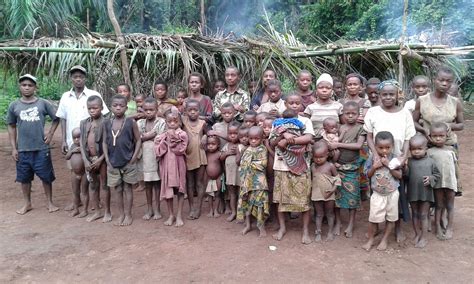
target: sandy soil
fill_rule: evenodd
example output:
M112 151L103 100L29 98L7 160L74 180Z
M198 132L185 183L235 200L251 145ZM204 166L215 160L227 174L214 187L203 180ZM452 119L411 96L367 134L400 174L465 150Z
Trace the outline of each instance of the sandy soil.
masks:
M7 134L0 132L0 173L2 184L0 191L0 282L116 282L149 282L153 281L172 282L309 282L392 282L441 283L445 282L472 283L474 278L472 259L474 252L473 192L474 122L469 120L460 138L462 174L464 197L456 198L455 235L451 241L438 241L433 234L429 236L429 245L424 249L415 249L411 241L413 234L410 223L403 226L408 239L399 245L391 238L388 251L381 252L374 250L367 252L361 249L365 241L368 214L367 210L358 212L354 238L339 237L333 242L314 243L307 245L301 245L300 219L289 221L289 231L283 241L274 241L270 236L258 240L256 229L245 236L239 235L243 225L226 222L224 218L210 219L204 216L195 221L187 221L183 228L165 227L162 221L143 221L141 217L146 209L144 192L135 193L134 222L131 227L117 227L99 222L87 223L84 219L72 218L64 211L48 214L44 206L45 201L40 182L35 180L32 194L34 210L23 216L17 215L14 211L22 204L20 185L14 183L15 175L15 165L10 157ZM57 135L53 155L57 179L54 185L54 197L56 204L62 208L70 202L71 197L68 173L62 156L59 151L59 141ZM278 247L275 251L268 250L270 245ZM113 213L118 214L113 204ZM205 212L209 206L204 203ZM189 210L186 203L185 214Z

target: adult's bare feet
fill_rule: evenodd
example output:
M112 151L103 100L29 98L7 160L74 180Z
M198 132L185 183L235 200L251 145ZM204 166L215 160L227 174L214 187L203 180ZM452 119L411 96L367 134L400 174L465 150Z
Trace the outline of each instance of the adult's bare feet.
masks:
M110 222L112 221L112 217L111 213L105 213L102 221L104 223Z
M91 222L96 220L102 217L102 215L100 211L101 210L95 210L95 213L87 218L86 220L87 222Z
M428 240L424 238L420 238L418 242L415 244L415 248L423 248L427 245L428 241Z
M184 223L181 217L178 216L176 219L175 227L180 227L184 225Z
M83 218L87 216L88 215L88 211L84 211L80 213L77 217L78 218Z
M162 216L160 211L158 210L154 210L153 217L154 220L159 220L163 218L163 216Z
M274 239L279 241L283 239L284 235L286 234L286 230L281 228L280 226L280 228L277 233L276 233L272 236L273 238Z
M174 220L174 216L171 215L164 223L165 226L169 226L173 225L175 218Z
M128 226L132 224L133 220L132 216L130 215L125 215L125 217L122 223L121 222L121 226Z
M147 221L151 219L152 218L154 214L153 213L151 210L147 210L143 217L142 218L142 219Z
M69 215L71 216L69 217L74 217L78 215L79 215L80 212L79 211L76 207L75 209L73 209Z
M33 209L31 204L27 204L25 205L16 211L17 214L23 215L32 210Z
M302 243L305 244L309 244L313 241L311 239L308 231L304 231L302 237Z
M121 226L125 218L125 215L120 215L114 224L114 225L119 226Z
M53 213L54 212L59 211L59 208L52 203L49 203L47 207L49 213Z

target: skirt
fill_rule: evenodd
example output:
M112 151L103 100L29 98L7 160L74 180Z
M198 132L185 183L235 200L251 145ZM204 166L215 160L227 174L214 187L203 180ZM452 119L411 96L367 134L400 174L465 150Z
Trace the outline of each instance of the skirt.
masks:
M288 171L281 171L275 170L275 181L273 195L273 202L279 204L278 209L279 212L307 212L310 208L311 182L311 179L309 171L300 175L295 175Z

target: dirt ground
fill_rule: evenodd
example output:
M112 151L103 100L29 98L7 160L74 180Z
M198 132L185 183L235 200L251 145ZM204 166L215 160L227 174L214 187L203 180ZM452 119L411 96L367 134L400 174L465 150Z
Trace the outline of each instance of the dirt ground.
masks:
M361 249L365 241L368 214L367 210L358 212L354 238L337 237L336 241L301 245L301 220L291 220L288 225L289 231L282 241L274 241L270 235L258 240L256 229L245 236L239 235L243 225L225 222L225 218L211 219L204 216L194 221L186 221L183 228L165 227L162 221L145 221L141 219L146 207L144 192L136 192L133 211L134 223L129 227L115 227L110 223L104 224L99 221L88 223L83 219L69 217L67 212L47 213L41 183L35 180L32 195L34 210L22 217L14 212L22 203L20 187L15 181L15 165L10 157L7 134L0 132L0 174L2 185L0 189L0 282L37 282L41 283L96 282L163 282L269 282L280 283L297 282L366 282L378 283L389 282L442 283L454 281L458 283L473 283L474 275L472 262L474 253L473 191L474 155L474 121L467 121L465 129L460 136L462 177L464 196L456 199L455 231L454 238L449 241L439 241L430 233L428 246L424 249L415 249L411 241L414 235L410 224L403 225L407 240L398 245L392 237L387 251L381 252L374 250L367 252ZM57 177L54 186L54 199L56 204L62 208L70 202L71 196L68 171L59 149L59 136L56 135L52 154ZM276 246L277 250L271 251L268 246ZM117 212L112 203L113 214ZM348 215L342 215L345 222ZM186 203L185 214L189 210Z

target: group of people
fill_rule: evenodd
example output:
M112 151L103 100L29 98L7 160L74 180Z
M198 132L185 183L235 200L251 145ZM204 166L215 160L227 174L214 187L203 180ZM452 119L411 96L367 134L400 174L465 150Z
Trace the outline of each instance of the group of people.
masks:
M118 214L116 225L124 226L131 225L134 187L144 188L148 205L143 220L162 219L160 201L166 200L167 210L166 226L184 226L183 208L186 198L189 205L189 221L200 218L204 200L208 200L209 210L207 216L216 218L226 213L228 222L236 220L244 225L243 234L250 232L254 221L261 237L266 235L265 225L271 221L279 227L273 238L280 241L287 232L286 219L302 218L302 244L322 241L323 223L327 225L326 241L330 241L342 231L341 209L348 209L349 219L343 234L348 238L352 238L356 214L364 198L370 198L368 242L362 247L370 251L380 224L385 223L383 236L376 249L387 249L388 238L395 227L398 242L403 238L399 220L412 220L416 247L426 247L428 232L431 228L430 208L435 208L435 234L442 241L453 237L454 196L461 193L458 162L458 145L454 131L463 130L463 105L450 90L455 78L452 70L443 67L437 71L432 84L427 76L416 76L411 83L412 100L405 102L399 98L403 92L395 80L366 79L358 74L348 74L344 81L322 73L314 85L312 73L301 70L296 80L296 89L283 97L281 84L273 70L264 71L260 89L253 83L249 84L250 93L242 89L240 73L236 67L226 67L224 81L215 82L213 99L201 93L207 82L199 72L188 75L188 87L178 91L174 99L169 97L167 84L161 80L154 83L152 96L138 94L133 97L129 85L120 84L110 102L111 115L100 94L85 87L87 71L82 65L70 68L70 76L73 88L62 96L57 110L47 101L35 96L37 78L28 74L19 77L20 99L10 104L7 119L12 155L17 167L16 181L21 183L25 204L16 213L24 214L31 210L31 183L35 173L43 183L50 213L59 210L52 202L52 184L55 179L49 146L57 126L61 124L62 146L71 174L72 192L71 215L106 222L112 221L111 192L116 196ZM43 132L46 115L53 120L48 133ZM311 218L316 222L315 238L310 236L309 226ZM101 188L106 195L100 199ZM177 209L172 208L177 198Z

